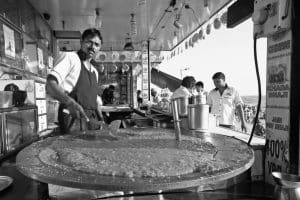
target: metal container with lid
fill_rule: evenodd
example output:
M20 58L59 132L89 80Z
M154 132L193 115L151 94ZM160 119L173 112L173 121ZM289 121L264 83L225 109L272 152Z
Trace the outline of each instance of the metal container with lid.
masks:
M206 104L206 99L207 99L205 94L203 93L199 93L201 94L189 97L189 104Z
M202 131L207 132L209 127L209 105L205 104L190 104L192 105L188 105L188 125L189 129Z
M187 97L179 97L172 100L175 101L176 101L177 105L178 111L179 116L186 116L188 113L187 107L189 102L188 100L190 99Z
M206 104L206 95L205 94L201 94L193 97L195 100L194 99L194 104Z

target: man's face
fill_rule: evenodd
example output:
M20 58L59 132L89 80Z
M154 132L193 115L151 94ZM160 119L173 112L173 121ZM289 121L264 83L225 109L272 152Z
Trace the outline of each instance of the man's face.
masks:
M187 89L192 90L195 88L195 82L193 81L191 81L188 85Z
M151 94L154 98L156 96L157 92L155 90L151 90Z
M101 41L99 37L97 36L93 36L95 37L89 36L91 37L86 37L81 43L81 50L86 53L87 57L88 58L92 58L100 51L101 45Z
M215 87L219 89L225 87L226 83L225 84L225 80L221 79L213 79L213 80Z
M203 92L203 87L199 86L194 86L196 87L196 91L199 92Z

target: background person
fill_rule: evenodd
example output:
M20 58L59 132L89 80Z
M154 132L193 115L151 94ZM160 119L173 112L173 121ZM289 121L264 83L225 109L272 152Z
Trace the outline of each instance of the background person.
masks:
M195 87L196 91L198 94L202 94L204 91L204 85L202 81L198 81L197 83L196 81Z
M217 72L212 77L214 84L216 88L210 91L207 99L207 103L210 105L211 113L216 115L218 116L219 126L221 126L229 128L234 129L234 125L235 109L237 109L239 117L241 121L241 130L247 132L247 129L244 117L243 108L243 102L238 92L232 87L227 85L225 81L225 75L221 72Z
M193 91L196 81L194 77L192 76L187 76L183 78L182 82L180 87L175 90L171 97L171 99L179 98L181 97L185 97L189 98L189 97L193 96Z
M151 89L151 104L154 105L158 105L158 104L161 100L161 98L156 89L152 88Z
M138 108L140 108L143 103L142 93L141 90L137 90L137 98Z
M112 104L116 103L115 102L115 98L114 96L115 86L113 85L109 85L109 87L108 87L103 90L102 97L103 105Z

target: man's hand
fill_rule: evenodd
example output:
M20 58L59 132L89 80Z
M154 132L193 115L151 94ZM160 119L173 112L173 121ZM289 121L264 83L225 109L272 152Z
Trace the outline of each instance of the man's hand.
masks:
M89 120L89 119L84 111L84 110L74 99L70 98L70 99L67 103L66 105L68 110L69 110L72 117L79 119L82 117L86 119L88 122Z
M247 127L245 123L245 122L242 121L241 126L241 130L246 133L247 133L248 129L247 131Z

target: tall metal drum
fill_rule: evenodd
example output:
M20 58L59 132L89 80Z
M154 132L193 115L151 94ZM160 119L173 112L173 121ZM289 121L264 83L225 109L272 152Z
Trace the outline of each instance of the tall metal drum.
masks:
M193 105L188 105L188 125L189 129L194 130L199 130L205 132L207 132L209 127L209 105L205 104L191 104Z
M179 116L186 116L188 113L187 107L188 105L188 97L180 97L173 100L177 102L178 112Z

